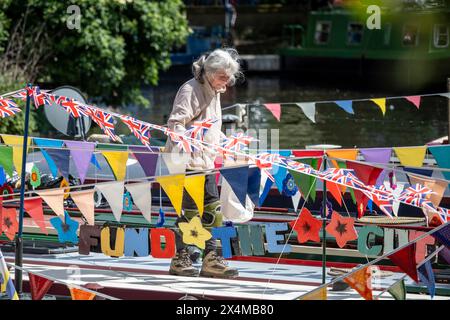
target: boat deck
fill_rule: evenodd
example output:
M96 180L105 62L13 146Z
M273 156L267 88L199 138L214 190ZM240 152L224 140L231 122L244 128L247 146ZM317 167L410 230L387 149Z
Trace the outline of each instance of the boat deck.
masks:
M246 299L269 300L291 300L321 285L322 273L321 267L305 266L238 261L229 261L229 265L239 269L239 277L234 280L197 277L181 277L169 275L168 271L170 263L170 259L155 259L150 256L146 257L129 257L113 258L96 253L86 256L75 253L68 253L55 255L24 255L24 266L26 270L50 276L69 284L85 285L90 283L94 283L102 287L97 291L121 299L179 299L187 295L200 299ZM373 279L374 298L403 275L402 273L393 273L386 277ZM357 300L362 299L358 293L351 288L344 291L333 291L329 287L328 292L328 300ZM61 295L68 295L68 288L62 284L54 284L48 294ZM429 295L407 293L407 299L430 299ZM394 299L387 292L380 296L381 301ZM14 263L14 256L10 254L5 254L6 262ZM28 279L26 271L24 275L24 292L28 286ZM448 285L436 284L437 290L448 289ZM406 281L407 286L415 285L408 277ZM450 299L448 296L436 296L435 299ZM331 281L332 277L327 275L327 282ZM200 268L200 264L195 265Z

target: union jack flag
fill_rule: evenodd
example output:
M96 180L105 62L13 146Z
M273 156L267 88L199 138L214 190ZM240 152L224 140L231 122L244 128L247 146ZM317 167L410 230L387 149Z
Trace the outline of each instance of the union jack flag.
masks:
M21 110L13 100L5 99L4 99L0 97L0 117L3 118L7 117L12 116L21 111Z
M135 118L128 116L122 116L120 117L122 121L122 122L126 124L130 130L135 136L135 137L141 141L141 143L148 147L149 145L150 147L150 137L151 139L150 130L150 126L141 122L136 120Z
M345 169L334 168L330 168L320 173L323 179L328 180L330 180L336 183L347 185L348 180L348 174L352 172L353 172L353 170Z
M26 87L26 92L33 98L35 107L37 109L39 106L44 105L49 103L43 90L42 92L38 86L35 86L30 88L28 87Z
M186 132L185 135L186 135L194 139L198 139L203 140L203 138L206 133L212 126L212 125L218 121L217 119L205 119L207 120L199 121L195 121Z
M423 203L423 207L437 213L437 215L443 224L449 221L450 221L450 209L448 209L440 207L435 207L432 202L428 201L426 201Z
M392 197L386 197L382 195L374 193L372 193L374 197L371 197L372 201L380 208L382 212L388 216L388 217L393 218L392 212L393 206L393 202Z
M252 141L256 140L255 139L249 136L245 136L242 132L238 132L240 133L234 134L230 137L226 137L223 143L222 142L222 147L229 150L240 151L242 147L249 145Z
M267 175L269 179L273 182L275 182L275 180L270 171L272 169L272 165L275 161L272 160L278 160L279 154L262 153L257 155L256 156L254 160L256 166Z
M27 90L23 89L19 91L12 95L13 98L19 98L24 101L26 100L27 94Z
M114 120L111 114L108 113L101 110L92 108L88 106L85 106L86 111L89 112L89 115L94 122L98 125L99 125L103 132L107 135L114 141L120 141L119 137L115 135L114 126Z
M167 133L172 141L182 150L187 153L193 152L196 151L201 150L201 146L200 146L194 141L192 141L184 136L168 130Z
M407 188L402 192L398 198L398 200L411 205L418 207L422 207L423 204L428 201L426 198L426 196L433 193L433 191L427 187L421 185L419 184L414 185L416 186L411 186Z
M79 116L81 115L86 115L83 108L80 108L81 103L75 100L70 98L65 98L67 99L57 99L61 102L57 103L62 106L67 112L75 118L81 117Z

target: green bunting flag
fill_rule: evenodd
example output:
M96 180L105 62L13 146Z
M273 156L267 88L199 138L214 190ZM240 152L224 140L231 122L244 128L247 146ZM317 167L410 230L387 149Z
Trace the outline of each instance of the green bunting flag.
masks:
M400 281L398 281L388 289L388 292L397 300L406 300L406 292L405 285L403 277Z

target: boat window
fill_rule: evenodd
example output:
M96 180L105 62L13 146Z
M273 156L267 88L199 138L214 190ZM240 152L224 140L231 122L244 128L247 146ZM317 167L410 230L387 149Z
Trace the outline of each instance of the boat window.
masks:
M418 42L418 26L414 25L405 25L403 29L403 35L402 42L404 46L416 46Z
M325 44L329 42L329 40L331 29L331 22L327 21L326 22L322 21L318 21L316 25L315 39L315 43L318 44Z
M435 25L434 28L434 46L438 48L447 47L449 42L449 30L448 26L444 25Z
M384 33L384 45L388 46L390 44L391 34L392 27L391 23L387 23L385 24Z
M360 23L350 23L348 24L347 33L347 44L353 45L357 45L361 44L362 40L363 32L363 25Z

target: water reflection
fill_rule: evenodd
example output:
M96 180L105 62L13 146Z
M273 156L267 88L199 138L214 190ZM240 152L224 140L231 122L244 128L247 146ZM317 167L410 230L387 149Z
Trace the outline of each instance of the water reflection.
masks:
M354 115L349 114L333 103L316 104L316 123L312 123L295 104L283 105L280 123L262 106L255 106L264 103L277 103L323 101L351 99L372 98L391 96L421 94L447 91L444 83L439 87L427 88L420 92L394 91L376 84L357 81L331 81L325 77L314 80L279 75L247 75L244 82L229 90L222 96L222 108L237 103L251 103L250 129L279 129L280 148L302 148L306 145L323 143L340 145L344 147L373 147L421 145L442 136L447 135L448 126L447 117L448 100L444 97L424 97L419 110L411 103L403 99L389 99L386 104L386 114L383 118L380 108L370 101L357 102L353 103ZM130 108L130 112L140 119L163 125L172 107L172 102L180 85L189 79L189 72L163 76L158 87L144 88L144 93L150 100L152 106L148 109ZM155 136L163 138L156 132Z

